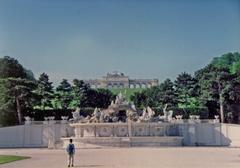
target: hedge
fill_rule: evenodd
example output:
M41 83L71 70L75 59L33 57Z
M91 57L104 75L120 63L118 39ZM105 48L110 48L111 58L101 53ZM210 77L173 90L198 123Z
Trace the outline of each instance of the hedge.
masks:
M34 118L35 121L43 121L44 119L44 117L53 116L55 117L55 120L61 120L61 116L69 116L67 117L72 118L72 112L76 110L74 109L52 109L42 110L38 109L34 109L31 111L26 113L25 116L30 116L28 117ZM80 113L85 117L92 114L94 110L94 108L81 108Z

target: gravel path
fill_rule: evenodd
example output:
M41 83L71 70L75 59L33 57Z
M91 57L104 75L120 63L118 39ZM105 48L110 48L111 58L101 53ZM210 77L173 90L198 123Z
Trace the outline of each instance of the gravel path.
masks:
M223 148L183 147L173 148L120 148L98 149L81 149L77 150L75 158L75 167L106 168L240 168L240 148ZM0 149L0 154L21 155L26 156L30 156L31 159L24 160L11 163L7 164L0 165L0 168L63 168L67 167L66 160L68 159L64 150L33 149Z

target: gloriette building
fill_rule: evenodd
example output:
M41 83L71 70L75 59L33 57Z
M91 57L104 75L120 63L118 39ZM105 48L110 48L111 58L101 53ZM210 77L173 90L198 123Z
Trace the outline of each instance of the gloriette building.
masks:
M111 73L107 73L107 75L102 77L102 79L96 79L84 80L84 82L88 84L93 88L149 88L153 86L157 86L158 84L158 79L131 79L127 76L120 72L115 71Z

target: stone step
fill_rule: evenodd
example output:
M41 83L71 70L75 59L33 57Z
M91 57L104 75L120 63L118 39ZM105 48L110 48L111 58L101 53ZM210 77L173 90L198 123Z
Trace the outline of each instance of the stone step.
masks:
M114 147L134 147L149 146L153 147L170 146L182 146L183 137L175 136L174 137L170 136L165 136L167 137L86 137L78 138L72 137L74 145L75 143L76 148L95 148ZM69 141L70 138L62 138L64 149L68 145Z

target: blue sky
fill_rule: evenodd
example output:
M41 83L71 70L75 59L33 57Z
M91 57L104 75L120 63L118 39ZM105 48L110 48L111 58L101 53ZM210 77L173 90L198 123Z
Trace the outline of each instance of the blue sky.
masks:
M4 0L0 0L0 56L8 55L18 59L20 63L33 71L37 78L40 73L45 72L49 74L51 80L56 83L60 81L64 78L71 80L74 78L82 79L99 78L109 72L116 70L123 72L133 78L158 78L161 82L167 78L173 79L180 73L184 71L192 73L209 63L212 58L228 52L240 51L240 0L120 0Z

